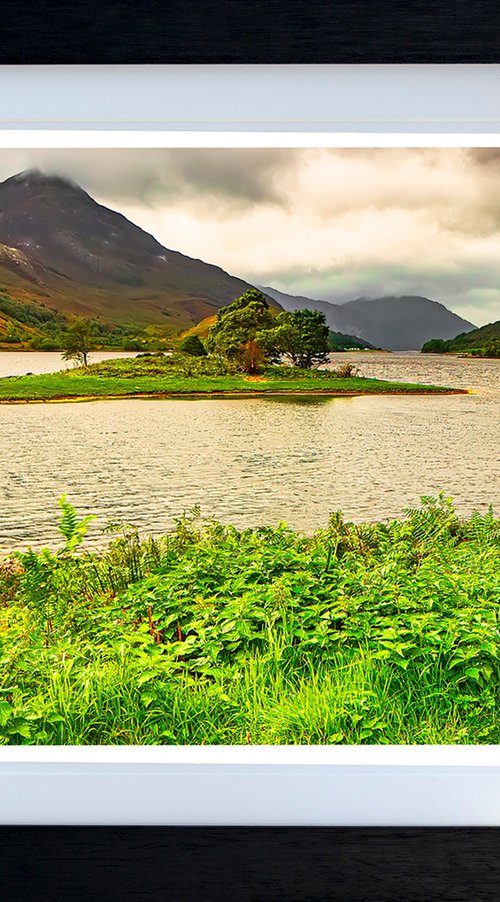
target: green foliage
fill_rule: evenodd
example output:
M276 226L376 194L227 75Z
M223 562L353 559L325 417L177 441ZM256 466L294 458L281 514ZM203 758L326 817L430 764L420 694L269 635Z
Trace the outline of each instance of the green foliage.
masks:
M86 367L88 362L88 355L96 346L95 326L93 322L87 319L79 318L73 321L68 328L63 340L63 352L62 356L64 360L72 360Z
M303 370L327 361L330 348L329 331L323 314L317 311L303 310L273 314L264 295L255 289L250 289L229 305L219 310L216 322L209 331L207 346L211 352L238 362L240 369L250 374L258 372L268 360L279 361L282 357Z
M63 338L55 336L52 338L48 337L36 336L29 340L29 347L31 350L54 351L59 350L63 342Z
M363 339L358 338L354 336L336 332L329 330L329 345L330 351L339 352L349 350L360 350L367 349L372 350L375 348L371 344Z
M195 357L202 357L208 355L205 347L198 335L194 334L185 337L180 345L180 351Z
M433 339L425 343L422 348L422 353L464 353L466 356L500 358L500 320L466 333L462 333L450 340Z
M178 519L175 530L163 539L142 541L133 527L125 527L103 552L81 552L85 524L65 501L61 501L64 545L59 552L29 550L0 565L0 743L64 744L205 743L498 743L500 690L499 589L498 562L500 523L491 510L461 519L447 496L423 497L421 506L408 511L405 518L387 523L347 523L340 513L333 513L327 525L308 538L283 525L244 530L201 519L199 509Z
M444 353L447 349L448 342L442 339L433 339L428 341L423 345L422 349L422 353Z
M58 527L66 541L62 551L63 554L72 554L76 549L83 542L87 532L89 523L94 519L93 515L89 515L79 520L76 510L67 500L64 494L60 499L58 503L61 510L61 516Z
M58 527L65 540L63 547L55 554L50 550L45 548L38 552L30 548L15 555L20 568L19 585L20 592L25 602L35 613L37 621L48 633L52 632L54 618L64 597L68 582L72 575L72 555L83 542L90 522L94 517L89 515L80 520L74 508L63 495L59 501L61 516ZM71 561L70 566L65 566L60 563L65 560Z
M243 371L249 373L257 372L265 359L264 348L261 339L262 334L273 326L273 317L266 299L262 293L255 289L249 289L240 297L227 306L219 309L216 322L210 329L206 343L209 351L236 362Z
M0 315L7 319L6 331L0 338L1 344L20 344L33 350L63 350L68 340L68 332L71 334L79 321L73 317L63 314L39 301L18 300L10 296L8 292L0 288ZM173 329L154 327L144 328L132 325L118 325L114 323L98 320L92 320L91 331L96 348L105 349L117 348L126 350L163 349L167 346L167 335L173 334Z
M40 303L36 303L25 301L21 302L13 298L7 293L0 289L0 313L4 314L13 320L18 324L22 324L36 328L42 326L48 327L50 329L59 329L63 328L66 322L64 315Z
M276 318L274 328L269 329L261 338L262 343L272 354L276 359L282 357L301 369L309 369L327 361L330 348L329 333L324 314L318 311L304 309L291 312L282 312Z

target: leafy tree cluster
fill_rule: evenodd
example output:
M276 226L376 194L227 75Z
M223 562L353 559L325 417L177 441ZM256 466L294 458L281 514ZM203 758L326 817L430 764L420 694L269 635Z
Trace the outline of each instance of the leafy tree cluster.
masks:
M263 339L264 334L273 328L274 319L267 301L263 294L255 289L249 289L240 297L218 311L217 320L210 330L207 341L208 350L220 356L237 362L242 370L249 373L257 373L266 357L265 343Z
M35 327L42 325L52 326L54 328L64 328L66 321L64 315L41 304L36 304L29 302L20 302L14 299L4 292L0 292L0 312L11 318L20 324Z
M276 313L272 311L264 295L256 289L249 289L240 297L227 306L219 310L216 322L210 331L207 341L208 350L237 363L240 369L250 374L257 373L265 362L277 362L283 358L295 366L308 369L326 361L329 351L329 334L324 315L317 311L305 310Z
M264 344L274 357L282 358L303 369L307 369L325 362L328 358L330 348L329 333L324 314L308 309L304 309L291 312L284 312L277 315L274 327L263 338Z
M37 347L50 349L59 347L58 337L65 328L67 321L64 315L41 304L29 302L22 302L12 298L6 291L0 291L0 313L9 318L6 334L2 335L2 342L15 344L29 341L32 347ZM43 333L43 337L39 334L34 335L32 329Z

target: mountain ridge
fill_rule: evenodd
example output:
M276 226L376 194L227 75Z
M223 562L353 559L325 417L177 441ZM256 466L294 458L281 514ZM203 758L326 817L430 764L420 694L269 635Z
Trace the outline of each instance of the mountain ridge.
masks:
M133 223L122 214L99 203L77 183L63 176L30 169L14 175L0 183L0 288L4 293L4 309L9 303L30 305L30 318L45 318L47 309L62 317L79 315L124 327L157 328L165 335L174 335L216 314L218 309L236 298L253 285L218 266L165 247L156 238ZM454 314L439 302L417 296L387 297L370 300L359 298L341 305L288 294L264 286L263 290L274 307L291 310L307 307L322 310L331 331L356 338L375 346L391 349L419 349L429 339L449 339L476 326ZM0 333L5 333L12 327L4 310L0 320Z
M370 299L358 298L342 304L286 294L266 285L263 290L286 309L291 310L307 307L319 310L325 314L328 326L333 330L360 337L374 345L392 350L420 350L423 344L431 338L453 339L457 334L477 328L473 324L452 312L441 302L415 295L391 296Z
M78 184L60 176L45 175L38 170L26 170L0 182L0 284L16 295L29 284L32 295L64 313L101 317L117 323L169 326L174 332L210 315L252 286L246 281L228 273L220 267L167 248L120 213L98 203Z

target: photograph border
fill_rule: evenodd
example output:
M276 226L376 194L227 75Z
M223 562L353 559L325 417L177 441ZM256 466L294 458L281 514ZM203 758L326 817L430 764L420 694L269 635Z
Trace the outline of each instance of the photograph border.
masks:
M442 747L338 746L325 748L253 747L100 748L14 747L0 748L0 821L5 824L204 824L266 825L500 826L500 747ZM63 130L41 128L43 120L23 119L24 127L5 123L0 134L1 147L55 147L63 132L70 146L214 146L276 146L500 146L499 118L489 120L487 130L476 131L487 119L473 120L465 116L441 125L442 132L420 130L424 123L408 117L403 130L381 131L388 118L370 121L364 132L361 118L346 132L343 118L328 117L315 132L309 122L301 119L301 130L276 131L270 122L267 130L254 132L251 119L232 124L236 131L228 131L228 119L210 134L206 126L214 119L193 120L190 130L178 131L178 123L166 119L147 132L142 121L123 133L118 122L109 132L76 119ZM488 72L487 84L495 76L498 85L498 72ZM464 131L449 131L459 121ZM391 762L382 764L381 755Z

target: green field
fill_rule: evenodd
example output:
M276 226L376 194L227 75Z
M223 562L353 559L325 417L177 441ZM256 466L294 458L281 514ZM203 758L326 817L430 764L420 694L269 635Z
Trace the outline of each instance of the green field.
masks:
M116 359L84 368L71 369L51 374L31 375L0 378L0 401L43 401L85 398L105 398L131 396L190 396L220 394L237 395L254 393L368 394L394 393L443 394L458 390L437 386L385 381L357 376L344 378L327 370L301 370L297 368L272 366L265 367L259 377L249 377L240 373L227 371L227 365L211 358L197 359L176 355L168 357L154 355L145 357Z
M178 520L176 530L162 539L141 539L129 528L101 552L82 552L85 529L68 503L62 502L62 549L24 552L0 563L0 743L7 744L337 744L341 743L488 744L500 742L499 546L500 522L491 512L460 520L447 498L422 498L422 506L387 524L348 524L338 513L310 538L283 526L240 530L214 522L202 523L196 511Z

